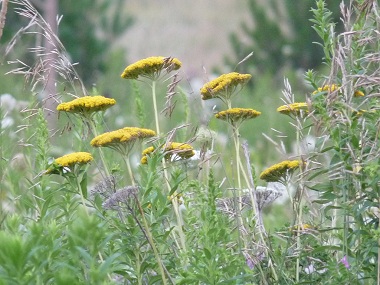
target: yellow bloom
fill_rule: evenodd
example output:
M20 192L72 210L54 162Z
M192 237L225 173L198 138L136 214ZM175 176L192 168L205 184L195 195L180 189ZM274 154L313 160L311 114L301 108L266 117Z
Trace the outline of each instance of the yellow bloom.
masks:
M302 224L298 225L294 225L294 226L289 228L289 231L293 233L293 234L297 234L298 231L300 231L300 233L306 233L311 230L315 230L315 227L309 224Z
M165 145L162 148L165 153L165 159L175 161L179 159L187 159L195 155L194 149L191 145L184 143L172 142L170 142ZM146 148L142 153L141 164L147 164L147 157L156 150L153 146Z
M69 102L59 104L57 107L57 111L62 111L74 113L89 114L99 111L103 111L115 104L117 102L113 99L100 96L84 96L86 97L81 97L73 100Z
M142 155L142 157L140 163L143 164L147 164L147 159L148 155L149 155L154 152L155 148L152 146L149 147L143 150Z
M169 152L172 156L173 154L183 159L187 159L193 156L194 156L195 153L192 146L188 144L185 143L171 142L166 145L165 146L165 152Z
M223 101L228 100L235 94L237 93L237 88L240 87L240 89L253 77L249 74L240 74L236 72L231 72L233 73L224 74L213 80L205 84L200 90L203 100L206 100L214 98L219 98L223 100Z
M282 114L291 115L291 114L295 115L299 115L303 113L307 113L308 112L308 108L307 103L301 102L303 103L294 103L286 105L283 105L277 108L277 112L281 113Z
M281 162L274 165L270 167L263 171L260 175L260 179L264 180L268 182L277 182L284 178L293 171L299 168L302 163L301 161L297 160L288 160Z
M333 85L325 85L321 87L320 87L315 91L313 92L313 96L314 95L321 92L326 92L326 91L331 93L332 92L338 90L339 90L340 86L336 84L331 84Z
M181 67L182 63L176 58L159 56L157 57L151 57L140 60L126 67L121 76L122 78L127 79L137 79L139 76L147 78L151 78L153 80L157 79L161 75L162 70L166 69L169 72L173 70L177 70Z
M232 108L227 110L219 112L214 116L218 119L224 120L233 125L235 124L239 124L245 120L255 118L261 115L261 112L257 111L253 109L236 108Z
M76 152L74 153L68 154L63 156L56 159L55 158L54 164L59 166L61 168L65 167L69 168L73 168L76 165L81 165L86 164L92 161L93 159L92 155L90 153L86 152ZM46 173L58 173L54 167L55 166L53 166L48 169Z
M354 92L354 97L363 97L365 95L364 92L363 92L359 90L358 90Z
M125 128L109 132L104 133L96 137L90 142L93 147L108 147L113 149L123 154L127 154L133 146L134 142L139 139L142 139L152 137L157 135L153 130L134 127L125 127Z
M56 159L55 158L55 163L63 167L69 167L76 164L84 164L88 163L93 160L93 158L91 154L87 152L76 152L74 153L68 154L63 156Z

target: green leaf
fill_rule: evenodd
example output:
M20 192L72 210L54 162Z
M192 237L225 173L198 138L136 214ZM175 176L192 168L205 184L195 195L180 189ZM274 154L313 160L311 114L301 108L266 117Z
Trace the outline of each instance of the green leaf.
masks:
M84 198L87 199L88 197L87 198L88 193L87 188L87 173L88 172L84 173L81 181L80 184L81 189L80 189L82 193Z

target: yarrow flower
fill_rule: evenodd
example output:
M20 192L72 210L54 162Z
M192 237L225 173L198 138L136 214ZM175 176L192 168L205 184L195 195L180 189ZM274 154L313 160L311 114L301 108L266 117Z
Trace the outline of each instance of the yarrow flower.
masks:
M222 120L226 121L232 125L237 125L241 124L244 120L255 118L261 115L261 112L257 111L253 109L237 108L232 108L227 110L219 112L215 115L216 118Z
M319 87L315 92L314 90L313 95L317 94L321 92L330 92L330 93L332 92L340 89L340 86L336 84L331 84L333 85L325 85L321 87Z
M280 181L297 169L302 165L302 162L298 160L287 160L276 164L270 167L263 171L260 175L260 179L264 180L268 182L278 182Z
M308 113L308 107L307 103L303 102L301 103L295 103L284 105L281 106L277 108L277 112L288 115L295 115L297 116L302 114Z
M164 69L168 72L173 70L177 70L181 67L182 63L176 58L168 57L158 56L156 57L149 57L138 61L126 67L122 74L121 73L121 77L125 79L138 79L139 76L152 79L152 80L156 80Z
M203 100L213 99L214 98L218 98L225 102L225 103L229 101L233 95L234 95L243 88L246 83L253 77L249 74L242 74L235 72L231 72L233 73L224 74L213 80L205 84L200 90Z
M68 154L58 158L54 160L54 162L52 166L48 169L46 173L51 174L58 174L60 169L67 168L71 171L72 171L75 166L78 165L83 165L88 163L92 161L93 159L92 155L90 153L86 152L76 152L74 153Z
M148 129L133 127L126 127L121 129L109 132L104 133L94 138L90 143L94 147L108 147L115 150L124 155L128 154L131 149L136 141L140 139L148 138L156 136L155 131Z
M111 98L107 98L103 96L85 96L73 100L69 102L62 103L57 106L57 110L85 115L90 115L94 113L94 112L103 111L114 105L117 102Z
M341 88L340 86L336 84L331 84L333 85L325 85L319 88L313 92L313 95L315 95L321 92L327 92L331 93L332 92L337 91L341 92L340 88ZM356 97L361 97L365 96L364 92L363 92L360 90L355 90L353 96Z
M162 148L165 153L165 159L167 160L176 161L182 159L187 159L195 155L194 149L191 145L184 143L172 142L168 142L170 143L165 144ZM142 153L141 164L147 164L147 160L148 156L152 154L155 150L155 148L151 146L151 147L146 148Z

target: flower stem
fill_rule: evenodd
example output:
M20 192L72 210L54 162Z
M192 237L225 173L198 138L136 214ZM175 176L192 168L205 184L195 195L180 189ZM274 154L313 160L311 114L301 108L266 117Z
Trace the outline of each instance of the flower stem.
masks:
M186 249L185 236L183 232L182 225L182 220L179 211L177 202L175 200L177 199L172 199L173 208L176 216L177 222L177 229L180 237L180 241L181 245L183 251L186 252ZM152 79L152 86L151 84L153 102L154 114L155 118L156 130L157 136L160 136L160 130L159 125L158 112L156 96L156 81ZM168 194L170 193L171 189L171 187L169 183L169 176L167 172L167 168L165 158L163 158L162 161L163 171L164 175L165 183L168 189Z
M164 266L160 257L157 249L154 242L153 237L149 229L149 227L147 221L146 221L144 212L138 199L136 199L137 204L141 215L143 224L145 229L143 232L145 232L146 236L151 247L154 253L154 255L158 264L159 269L162 279L163 284L166 285L167 283L166 277L165 274ZM169 278L171 277L168 274Z
M111 176L106 161L102 148L99 148L99 152L102 163L106 174L106 177L110 177ZM98 133L94 122L93 119L90 118L86 121L88 121L90 128L91 131L94 137L98 136Z
M246 160L247 169L249 176L249 181L247 176L246 177L250 195L252 206L253 211L253 215L252 219L255 220L261 244L265 251L265 253L268 259L268 264L272 272L274 279L278 282L278 276L275 269L271 258L269 255L268 247L266 244L265 238L267 234L263 223L262 214L258 206L255 186L251 169L250 161L249 156L248 145L245 141L242 145L244 153ZM260 266L259 268L262 275L263 274ZM242 169L244 167L241 165Z
M126 155L123 155L123 158L126 164L128 172L129 175L131 180L131 184L134 186L136 184L133 174L131 166L129 159Z
M237 214L237 221L238 233L241 238L243 242L244 248L247 248L246 240L242 233L242 231L244 224L242 216L242 189L240 171L241 170L240 165L241 164L240 157L240 145L239 138L240 136L238 128L236 125L232 124L233 136L235 148L235 153L237 181L238 186L236 190L237 194L237 205L238 203L237 211L236 216ZM234 190L234 198L236 198L236 195ZM240 246L240 241L239 243L239 248Z
M156 98L156 82L154 79L152 82L151 88L152 86L152 91L153 103L155 119L156 129L157 136L161 135L160 134L159 124L158 117L157 101Z

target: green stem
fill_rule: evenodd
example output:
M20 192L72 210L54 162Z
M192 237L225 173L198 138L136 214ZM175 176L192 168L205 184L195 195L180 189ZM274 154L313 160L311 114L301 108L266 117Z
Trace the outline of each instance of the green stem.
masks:
M104 169L106 173L106 176L109 177L111 176L106 161L103 151L101 147L98 147L100 156ZM97 130L94 122L93 119L89 118L88 117L88 122L92 133L94 137L98 136Z
M185 236L183 232L182 225L182 220L179 211L177 202L175 200L177 199L172 199L173 208L176 216L177 222L177 229L180 237L180 241L182 249L186 252L186 249ZM158 112L156 96L156 81L152 79L152 86L151 84L153 102L154 114L155 118L156 130L157 136L160 136L160 130L159 125ZM168 195L171 191L171 187L169 183L169 177L167 172L167 168L165 158L163 158L162 161L163 170L165 182L166 185L168 190Z
M131 184L134 186L136 184L133 174L130 162L127 156L126 158L126 155L122 155L127 167L128 173L130 177L131 181Z
M155 119L156 128L157 136L161 135L160 134L159 124L158 117L157 101L156 98L156 81L153 80L152 83L151 88L152 86L152 91L153 103Z
M262 218L262 214L258 208L256 192L255 186L251 169L250 161L249 156L248 145L245 141L242 145L244 152L246 160L247 169L249 176L249 181L246 176L247 185L249 185L249 192L251 200L253 212L252 220L256 220L256 225L258 229L259 236L261 243L261 245L264 249L266 255L268 259L268 264L272 272L274 278L277 283L278 281L278 276L275 269L271 258L269 254L268 248L265 238L267 235L263 222ZM259 269L262 275L264 276L260 264ZM242 164L241 166L242 170L243 168ZM263 276L263 280L266 280ZM265 285L267 282L265 281Z
M235 152L237 181L238 187L236 190L238 198L237 216L238 220L237 219L238 225L237 224L238 228L239 237L241 232L241 228L244 224L242 216L242 192L241 194L242 188L241 184L240 167L241 162L240 159L240 148L239 133L238 128L234 125L232 125L233 129L233 136L235 147ZM245 248L246 248L246 241L245 237L242 236L243 243Z
M153 237L149 229L149 227L147 221L146 221L144 212L139 201L136 199L137 204L141 215L143 224L145 229L145 233L149 243L153 251L158 264L163 284L166 285L167 283L167 279L166 281L164 266L160 257L157 249L154 242Z

